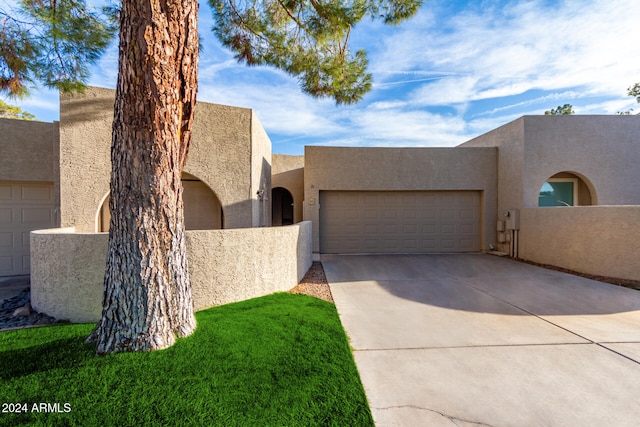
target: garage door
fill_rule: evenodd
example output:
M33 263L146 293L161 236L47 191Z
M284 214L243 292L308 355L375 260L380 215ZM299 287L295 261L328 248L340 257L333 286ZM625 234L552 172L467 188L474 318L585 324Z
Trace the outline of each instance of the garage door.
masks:
M476 191L320 191L320 249L322 253L419 253L442 252L472 252L480 250L480 193Z
M30 275L29 253L29 232L33 230L51 228L55 227L53 188L52 183L27 183L5 182L0 181L0 276L19 275Z

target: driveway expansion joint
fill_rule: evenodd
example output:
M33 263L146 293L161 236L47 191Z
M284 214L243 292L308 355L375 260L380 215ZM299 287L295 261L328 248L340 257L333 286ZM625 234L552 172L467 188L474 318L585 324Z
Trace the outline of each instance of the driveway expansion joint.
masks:
M378 407L373 409L380 410L388 410L408 408L426 411L437 414L447 419L452 422L454 426L459 426L458 422L466 423L464 424L468 425L482 427L494 427L493 425L480 422L467 420L446 414L436 410L428 408L418 406L414 405L398 405L400 406Z
M640 361L633 358L615 350L611 348L606 346L606 344L616 344L614 343L596 343L598 346L615 354L633 362L640 365Z
M590 342L590 343L597 344L596 342L556 323L555 323L548 319L543 315L539 315L518 305L478 287L467 281L462 278L456 278L459 281L465 285L474 289L487 295L511 306L529 315L539 319L553 326L563 330L580 338ZM450 275L454 277L456 276Z

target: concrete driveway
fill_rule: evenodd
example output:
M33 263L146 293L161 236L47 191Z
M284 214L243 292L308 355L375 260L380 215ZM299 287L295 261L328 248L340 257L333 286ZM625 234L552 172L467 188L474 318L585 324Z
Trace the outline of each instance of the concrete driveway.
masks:
M377 426L639 426L640 419L640 292L536 267L508 259L478 254L455 255L322 255L322 261L341 320L347 332Z

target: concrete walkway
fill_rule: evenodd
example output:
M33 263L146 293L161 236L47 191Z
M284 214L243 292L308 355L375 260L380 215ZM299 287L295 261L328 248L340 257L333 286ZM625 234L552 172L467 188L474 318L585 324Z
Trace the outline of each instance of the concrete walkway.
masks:
M640 419L640 292L610 285L489 255L463 254L459 255L322 255L322 261L341 320L347 332L376 423L383 426L639 426Z

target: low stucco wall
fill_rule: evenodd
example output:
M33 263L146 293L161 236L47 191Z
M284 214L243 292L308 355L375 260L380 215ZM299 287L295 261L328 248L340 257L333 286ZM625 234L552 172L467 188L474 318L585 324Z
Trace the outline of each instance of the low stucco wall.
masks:
M108 233L93 234L76 233L73 227L34 231L30 233L31 257L31 304L35 310L49 314L59 319L65 319L77 322L87 322L100 320L103 290L103 282L108 241Z
M521 211L521 228L519 238L519 256L524 259L540 263L553 265L581 272L618 278L640 280L640 263L637 258L640 253L640 206L589 206L591 207L526 208Z
M311 222L304 222L299 224L283 227L266 227L246 229L187 231L187 250L192 289L196 311L214 306L243 300L291 289L301 280L311 265Z
M305 222L285 227L224 230L187 231L187 252L195 309L200 310L214 306L261 296L293 288L302 278L311 264L311 223ZM31 300L33 308L60 319L65 319L75 322L97 322L101 316L104 271L108 240L108 233L75 233L74 228L49 229L31 232Z

